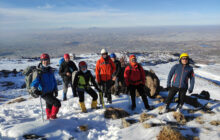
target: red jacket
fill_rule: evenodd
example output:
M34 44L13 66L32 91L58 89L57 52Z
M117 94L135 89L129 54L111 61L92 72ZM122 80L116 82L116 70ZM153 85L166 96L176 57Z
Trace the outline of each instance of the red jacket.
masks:
M105 81L105 82L112 79L112 74L115 72L116 68L115 64L114 63L110 58L109 55L107 59L106 62L102 56L97 62L96 65L96 78L98 83L102 82L100 81Z
M137 64L135 65L130 65L125 68L124 77L126 85L126 86L133 85L137 85L141 84L145 85L145 81L146 81L145 77L145 73L141 65ZM131 66L131 70L130 68Z

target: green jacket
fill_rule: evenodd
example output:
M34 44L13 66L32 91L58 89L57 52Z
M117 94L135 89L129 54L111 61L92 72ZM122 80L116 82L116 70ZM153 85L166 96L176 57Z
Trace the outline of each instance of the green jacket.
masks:
M86 73L83 73L81 70L77 72L74 78L73 86L75 91L76 91L76 88L83 89L90 88L88 87L93 86L97 89L98 89L98 86L95 80L95 79L91 73L89 69Z

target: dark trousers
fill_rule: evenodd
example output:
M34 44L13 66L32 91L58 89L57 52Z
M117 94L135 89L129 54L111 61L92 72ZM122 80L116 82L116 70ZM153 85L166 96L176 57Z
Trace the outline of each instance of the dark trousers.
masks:
M53 93L47 93L41 97L46 101L46 108L51 109L53 105L54 106L59 108L60 106L61 108L61 103L57 98L53 96Z
M115 94L118 95L119 93L119 79L120 78L116 77L115 82Z
M142 98L142 100L144 103L146 109L150 108L149 107L148 100L145 93L144 86L142 85L130 85L129 87L131 99L132 101L132 106L135 107L136 107L136 104L135 99L136 95L135 91L137 90Z
M184 103L185 95L186 95L187 89L172 87L169 89L169 92L166 102L168 108L172 100L176 94L178 92L179 92L178 97L178 107L180 105L181 107Z
M104 92L105 96L106 98L107 96L107 100L111 102L112 100L111 91L112 81L111 80L104 82L102 80L101 90Z
M67 95L66 94L68 89L68 85L70 84L72 89L72 93L73 92L73 88L72 81L70 80L67 80L63 81L63 94ZM75 93L73 93L73 94L74 94Z
M96 101L98 97L97 93L91 88L89 88L91 87L87 88L83 91L84 90L80 90L76 91L78 92L79 100L79 102L84 102L84 91L86 91L93 99L93 101Z

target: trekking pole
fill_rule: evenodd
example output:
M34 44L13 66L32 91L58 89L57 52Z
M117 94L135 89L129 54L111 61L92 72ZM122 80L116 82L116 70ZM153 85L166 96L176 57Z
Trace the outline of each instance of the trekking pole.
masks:
M44 123L44 118L43 115L44 117L43 110L43 109L41 97L40 95L40 100L41 108L42 120Z
M100 92L99 93L101 100L103 108L105 109L105 107L103 98L103 94L104 93Z

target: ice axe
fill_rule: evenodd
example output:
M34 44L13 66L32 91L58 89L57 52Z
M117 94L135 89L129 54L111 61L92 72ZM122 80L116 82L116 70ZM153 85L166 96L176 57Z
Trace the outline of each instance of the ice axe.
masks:
M43 109L41 97L40 95L40 99L41 109L42 120L44 123L44 118Z
M101 100L100 100L103 107L105 110L105 107L103 97L103 93L101 92L99 92L99 96Z

